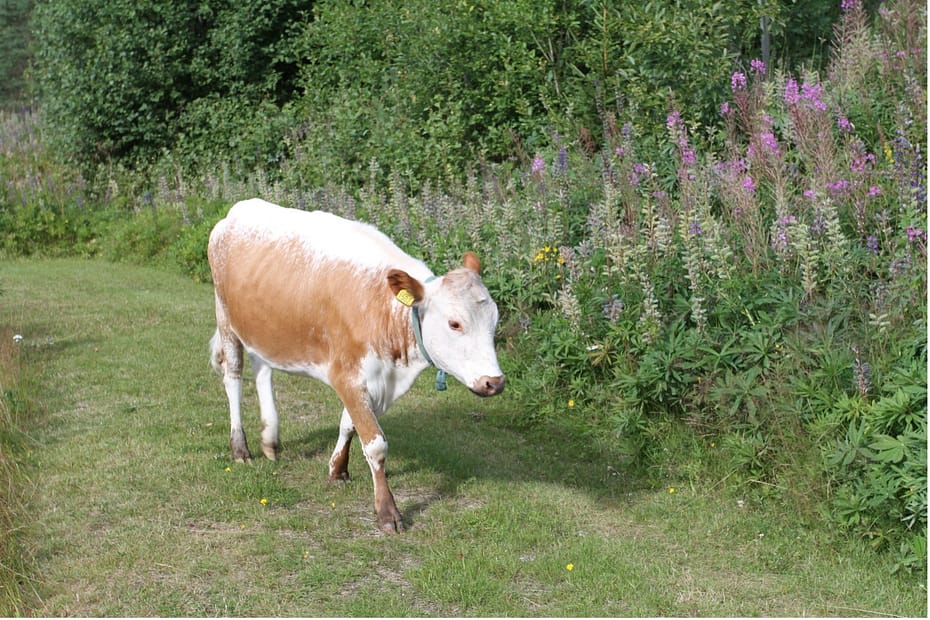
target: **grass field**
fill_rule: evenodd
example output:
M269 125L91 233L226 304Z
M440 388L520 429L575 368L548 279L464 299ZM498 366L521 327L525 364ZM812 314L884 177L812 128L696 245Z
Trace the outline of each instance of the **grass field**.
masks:
M42 412L27 430L29 440L21 456L26 501L16 536L31 572L25 590L31 614L46 616L433 616L679 616L926 615L926 584L890 573L891 562L859 542L843 540L789 506L734 496L723 484L697 488L677 479L642 478L590 449L555 434L522 434L506 424L519 404L506 395L481 401L454 383L446 393L434 393L429 372L382 420L390 444L387 471L409 531L397 537L379 534L373 517L370 475L357 447L353 448L350 484L336 485L326 482L326 463L335 441L341 405L330 388L307 379L278 375L276 386L282 422L283 458L235 466L228 456L228 423L221 381L208 367L207 342L212 332L212 288L159 270L93 261L6 261L1 270L0 324L22 335L23 358L40 374ZM246 432L257 440L258 418L254 389L246 385Z

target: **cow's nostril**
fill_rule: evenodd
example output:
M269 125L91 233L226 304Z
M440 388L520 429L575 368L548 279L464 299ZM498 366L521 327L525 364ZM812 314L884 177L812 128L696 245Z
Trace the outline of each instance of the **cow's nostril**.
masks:
M494 377L488 376L481 377L473 384L472 391L481 396L492 396L501 392L504 386L505 382L504 376L496 376Z

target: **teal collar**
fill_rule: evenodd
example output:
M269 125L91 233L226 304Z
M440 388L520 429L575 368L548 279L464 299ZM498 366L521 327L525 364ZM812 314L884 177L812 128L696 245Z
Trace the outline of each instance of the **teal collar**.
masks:
M411 308L411 317L412 325L416 342L421 353L430 366L436 366L428 353L423 343L421 321L418 308L414 305ZM435 384L436 390L443 391L447 388L446 379L446 371L437 368L437 374ZM425 282L429 282L437 277L431 275Z

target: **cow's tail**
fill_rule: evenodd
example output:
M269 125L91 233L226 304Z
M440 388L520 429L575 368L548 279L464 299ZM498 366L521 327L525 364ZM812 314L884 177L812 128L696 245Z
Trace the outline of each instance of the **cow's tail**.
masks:
M210 340L210 362L212 367L216 373L222 375L224 371L223 369L223 365L225 361L225 353L222 345L222 341L219 332L218 328Z

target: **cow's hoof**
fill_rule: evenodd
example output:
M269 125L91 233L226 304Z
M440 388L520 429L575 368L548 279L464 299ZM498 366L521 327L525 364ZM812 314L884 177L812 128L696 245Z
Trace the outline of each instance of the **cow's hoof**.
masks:
M264 454L269 460L276 461L280 452L280 446L277 444L269 445L262 443L262 450Z
M241 431L238 433L233 433L230 438L230 446L232 458L236 463L252 462L252 457L245 439L244 435Z
M378 522L380 530L384 533L389 534L396 534L404 531L404 527L403 522L399 514L395 514L393 515L388 515L385 517L379 517Z
M344 483L350 481L350 476L348 471L334 471L329 474L328 478L329 482L337 483L341 482Z

